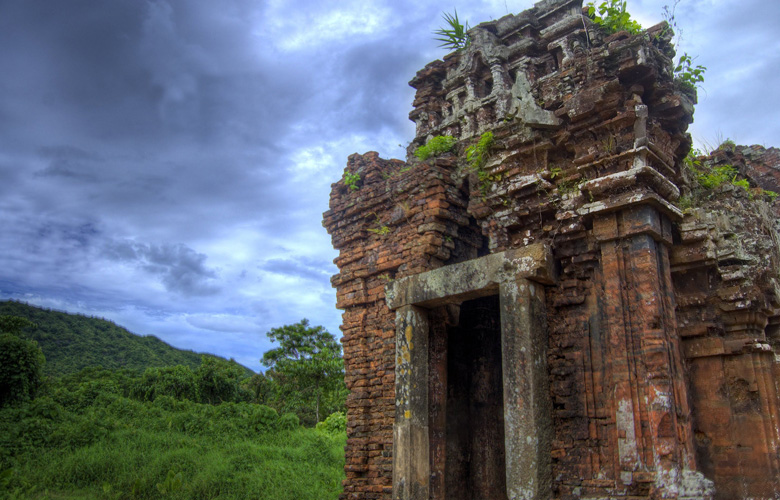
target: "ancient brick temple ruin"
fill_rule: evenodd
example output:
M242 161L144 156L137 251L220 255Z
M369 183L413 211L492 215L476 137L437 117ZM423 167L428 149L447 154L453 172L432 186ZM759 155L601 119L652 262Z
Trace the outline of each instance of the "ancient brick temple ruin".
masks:
M380 159L376 153L350 156L345 177L334 185L324 223L340 253L333 283L343 315L343 340L349 398L344 499L752 499L780 499L780 406L778 402L780 315L776 210L758 191L780 187L780 154L774 149L732 147L719 152L702 165L732 164L752 189L729 182L701 194L691 170L682 163L692 143L685 130L692 120L694 93L681 91L673 80L671 33L663 23L637 35L607 33L583 16L581 0L543 0L527 11L476 26L471 46L424 67L410 83L417 91L411 116L418 130L409 152L439 134L458 139L453 151L423 162ZM490 131L494 139L482 168L469 167L465 151Z

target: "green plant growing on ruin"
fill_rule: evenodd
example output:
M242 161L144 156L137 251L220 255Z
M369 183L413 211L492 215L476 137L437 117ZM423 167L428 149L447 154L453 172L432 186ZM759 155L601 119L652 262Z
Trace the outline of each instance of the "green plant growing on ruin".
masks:
M367 230L370 232L383 236L388 234L392 231L391 230L388 226L383 225L377 228L368 228Z
M372 212L372 214L375 218L375 223L377 227L375 228L367 228L367 231L381 236L385 236L391 232L391 229L386 225L381 222L379 217L376 212Z
M704 74L707 68L701 65L693 65L694 57L689 56L687 52L683 52L673 70L674 80L678 87L693 93L704 80ZM663 37L670 31L676 34L676 38L672 43L678 50L682 41L682 36L683 30L676 21L675 14L676 8L681 0L675 0L671 8L667 5L663 7L663 17L668 26L662 30L658 36Z
M478 171L482 170L486 163L494 143L494 136L492 132L489 131L482 134L478 142L470 146L466 150L466 160L469 166L473 170Z
M617 141L613 135L609 135L606 139L602 140L602 146L605 152L609 154L613 153L616 149L617 145Z
M636 20L632 19L626 8L626 0L605 0L597 6L592 2L587 4L588 10L588 16L598 25L603 27L610 33L615 33L621 31L626 31L632 34L636 34L643 30L641 26Z
M443 135L438 135L427 141L425 145L419 147L414 151L414 155L420 160L424 161L431 157L440 155L444 153L452 151L457 141L455 137Z
M497 179L484 168L489 156L494 143L494 134L489 131L482 134L478 142L470 146L466 150L466 161L470 169L476 172L480 183L480 192L484 195L487 191L491 183Z
M744 178L739 178L739 171L733 166L728 164L711 167L704 165L700 159L703 154L700 150L692 149L683 161L684 168L691 172L699 187L697 197L697 189L687 200L679 199L678 205L681 209L690 208L701 194L701 190L713 190L727 183L745 190L751 200L761 197L766 197L770 203L778 197L778 193L758 187L752 188L748 180ZM718 149L735 147L733 142L727 139Z
M681 0L675 0L671 7L668 5L664 5L662 9L662 15L667 24L658 34L656 38L664 38L666 35L671 34L676 35L676 40L671 43L677 47L682 38L682 28L677 24L675 14L676 8L680 1Z
M464 25L459 22L457 11L455 8L454 14L444 13L442 15L447 25L432 32L436 36L435 40L442 42L438 47L443 47L449 50L461 50L469 46L471 41L468 33L469 27L468 22Z
M687 213L694 205L693 201L693 197L689 195L684 195L678 199L676 204L679 209L683 211L683 213Z
M344 174L344 184L351 190L358 190L359 186L357 184L361 178L359 173L352 173L345 171Z
M583 178L579 179L574 178L561 181L557 186L557 193L561 196L576 192L581 185L587 180Z
M734 141L728 138L722 142L718 147L717 149L719 150L723 150L732 151L736 148L736 145Z
M704 81L704 74L708 68L701 65L693 65L694 59L686 53L683 53L674 69L674 81L679 86L690 91L694 91Z
M745 179L741 179L737 180L736 175L731 179L731 184L735 186L740 187L747 192L749 192L751 188L749 182Z
M699 184L706 189L715 189L726 183L736 179L737 171L732 165L722 165L714 167L711 171L695 171L696 179Z

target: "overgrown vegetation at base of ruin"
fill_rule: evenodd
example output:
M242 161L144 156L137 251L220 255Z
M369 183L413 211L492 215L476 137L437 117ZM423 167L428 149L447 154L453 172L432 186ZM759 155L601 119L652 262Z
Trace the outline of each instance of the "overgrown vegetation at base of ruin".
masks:
M14 310L29 313L39 324L20 317L0 314L0 498L188 499L193 498L336 499L341 491L346 434L345 395L340 345L323 327L311 327L306 320L271 330L269 337L280 344L262 358L270 368L265 374L255 374L235 362L203 355L200 366L150 366L144 370L88 368L58 376L46 374L44 352L52 353L49 343L39 345L30 335L51 336L52 317L89 326L100 320L11 304ZM70 339L79 332L59 331L63 339ZM130 343L144 340L127 332ZM94 345L103 345L98 335L92 338ZM93 352L83 353L92 360ZM320 422L320 416L332 414Z
M302 428L294 414L281 416L267 406L243 402L212 405L162 395L149 402L130 397L135 379L120 371L88 370L52 382L41 395L29 402L0 409L0 498L190 499L194 498L319 500L339 497L343 476L345 435L344 426L323 424L320 429Z

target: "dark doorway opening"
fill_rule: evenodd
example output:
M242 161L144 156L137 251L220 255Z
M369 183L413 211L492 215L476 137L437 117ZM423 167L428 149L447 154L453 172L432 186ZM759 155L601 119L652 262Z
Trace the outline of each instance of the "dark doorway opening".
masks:
M444 479L447 500L506 500L506 480L500 310L498 296L494 295L467 301L461 304L457 326L447 327L446 384L446 421L445 425L446 445L444 465Z

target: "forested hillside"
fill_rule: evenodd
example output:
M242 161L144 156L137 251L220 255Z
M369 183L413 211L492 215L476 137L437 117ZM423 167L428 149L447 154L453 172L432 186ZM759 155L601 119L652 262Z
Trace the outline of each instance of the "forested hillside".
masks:
M201 354L188 350L176 349L154 336L139 336L107 320L45 309L14 301L2 301L0 305L0 316L5 315L25 318L35 323L36 327L27 329L26 337L37 341L46 358L45 373L57 376L73 373L90 366L101 366L107 369L126 369L142 371L150 367L157 367L183 365L195 370L201 364Z

